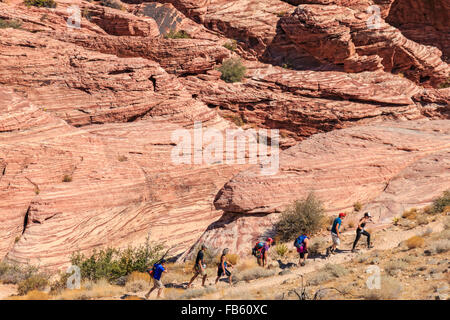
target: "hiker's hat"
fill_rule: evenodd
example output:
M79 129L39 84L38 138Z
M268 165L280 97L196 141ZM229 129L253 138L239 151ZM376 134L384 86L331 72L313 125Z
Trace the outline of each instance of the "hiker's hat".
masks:
M228 254L229 250L230 249L226 248L223 250L223 253L224 255Z
M166 263L166 260L165 259L161 259L160 264Z
M340 212L339 217L344 217L347 215L345 213L341 213Z
M201 247L201 249L207 249L207 246L204 244L202 244Z
M273 239L269 237L268 239L267 237L267 241L271 243L273 242Z
M370 212L366 212L364 215L367 217L371 217L371 216Z

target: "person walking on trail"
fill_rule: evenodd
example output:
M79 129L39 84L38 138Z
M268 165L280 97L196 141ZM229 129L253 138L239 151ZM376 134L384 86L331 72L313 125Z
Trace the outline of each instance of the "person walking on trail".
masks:
M366 223L371 222L372 222L372 218L370 212L366 212L362 218L359 221L356 231L356 237L353 244L352 251L353 252L357 251L356 250L356 246L361 236L361 235L365 235L367 238L367 245L368 249L372 248L373 246L371 245L370 238L370 233L364 230Z
M268 254L270 247L273 242L273 239L269 237L264 244L263 242L257 244L258 247L256 256L257 258L258 265L263 267L263 268L267 265L268 267ZM262 243L262 247L261 245Z
M164 286L161 280L162 273L164 272L168 272L166 268L165 269L166 260L162 259L159 263L155 263L151 271L151 274L153 278L154 285L145 296L146 300L148 298L152 292L156 289L158 289L157 298L160 298L162 292L164 288Z
M342 220L345 218L346 214L344 213L340 213L338 217L334 219L331 230L332 243L332 247L327 248L327 257L330 253L334 254L337 248L340 244L340 232L339 230L342 223Z
M218 271L216 281L215 279L215 284L217 284L221 276L226 275L228 278L230 286L232 285L232 275L230 271L229 271L227 267L232 267L232 265L228 260L227 262L226 256L228 253L229 249L227 248L225 249L224 249L222 254L220 258L220 262L218 264Z
M306 233L305 233L296 238L295 242L294 240L294 245L297 249L298 254L299 252L299 262L298 266L305 266L307 257L308 257L309 239L310 239Z
M202 244L200 249L197 255L194 267L194 275L187 286L187 288L191 288L192 282L196 279L198 275L202 275L202 286L205 287L205 284L207 276L206 269L206 265L204 262L204 253L207 248L206 245Z

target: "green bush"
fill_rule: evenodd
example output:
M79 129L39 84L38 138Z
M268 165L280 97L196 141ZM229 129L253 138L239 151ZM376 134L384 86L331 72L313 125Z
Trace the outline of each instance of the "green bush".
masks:
M56 8L57 4L54 0L25 0L24 3L27 6L43 7L52 8Z
M228 83L241 82L244 77L246 72L246 68L242 63L240 59L236 59L232 58L225 61L223 63L218 69L222 74L221 79Z
M17 20L10 20L0 19L0 29L5 28L11 28L18 29L21 27L22 23L21 21Z
M448 206L450 206L450 190L448 190L444 192L442 196L438 198L433 201L433 207L432 209L433 213L439 213L443 212L445 207Z
M171 30L164 36L167 39L187 39L191 38L189 34L186 31L182 30L179 31Z
M289 249L288 248L286 244L282 243L277 243L275 247L275 252L276 252L278 256L283 257L285 256Z
M234 52L237 48L237 42L236 40L232 40L228 42L223 45L223 47L224 47L229 50Z
M134 271L145 272L149 266L151 266L163 256L163 245L159 244L150 245L148 238L145 244L137 247L129 247L123 250L112 248L108 248L97 251L95 249L92 254L88 257L78 252L73 254L71 260L72 265L79 266L82 279L87 279L96 281L103 278L112 281L129 274Z
M305 200L297 200L288 208L282 213L279 221L275 226L277 233L282 241L286 242L294 239L303 233L307 233L311 234L319 230L321 226L324 213L323 203L311 192Z

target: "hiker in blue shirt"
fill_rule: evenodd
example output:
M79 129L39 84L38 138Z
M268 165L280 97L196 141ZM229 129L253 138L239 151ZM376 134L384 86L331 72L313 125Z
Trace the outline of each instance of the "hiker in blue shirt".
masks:
M344 219L346 215L345 213L340 213L338 217L334 219L331 230L332 243L332 247L327 248L327 257L330 253L335 254L336 247L340 245L340 232L339 230L342 223L342 219Z
M151 274L152 274L153 278L154 285L145 296L147 300L149 296L155 289L159 289L158 290L157 298L160 298L160 296L163 290L164 286L161 280L162 273L167 271L165 268L166 261L163 259L158 263L157 263L153 266Z

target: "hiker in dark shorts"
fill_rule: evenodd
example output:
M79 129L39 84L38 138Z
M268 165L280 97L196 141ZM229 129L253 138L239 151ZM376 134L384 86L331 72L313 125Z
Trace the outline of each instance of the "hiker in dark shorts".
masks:
M258 264L263 267L265 267L267 264L268 266L268 252L270 247L273 242L273 239L269 237L264 244L261 250L261 255L257 260Z
M368 249L374 247L371 245L370 238L370 233L364 230L366 223L371 222L372 222L372 218L370 212L366 212L362 218L359 221L356 231L356 237L353 244L352 252L356 252L356 246L361 236L361 235L365 235L367 238L367 245Z
M158 263L154 265L152 274L153 280L154 285L145 296L147 300L149 296L155 289L158 289L157 299L158 297L159 299L164 288L164 286L161 280L162 273L168 271L165 269L165 265L166 261L163 259Z
M338 217L334 219L331 230L332 243L332 247L327 248L327 257L330 253L335 254L336 247L340 245L340 232L339 230L342 223L342 219L344 219L346 215L345 213L340 213Z
M305 266L307 257L308 257L309 238L307 234L306 233L301 235L295 240L294 245L297 249L297 251L299 254L299 262L298 266Z
M230 263L226 260L226 256L228 253L229 249L227 248L225 249L224 249L221 258L220 256L220 261L218 264L218 270L217 277L215 281L215 285L218 282L221 276L225 275L228 277L230 286L232 285L232 276L231 272L226 268L228 267L232 267L232 264Z
M187 286L187 288L191 288L192 282L196 279L198 275L202 275L202 286L205 287L205 283L207 276L206 269L206 265L204 262L204 251L208 248L203 244L197 255L194 267L194 275Z

